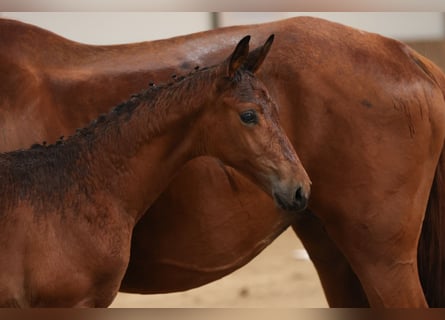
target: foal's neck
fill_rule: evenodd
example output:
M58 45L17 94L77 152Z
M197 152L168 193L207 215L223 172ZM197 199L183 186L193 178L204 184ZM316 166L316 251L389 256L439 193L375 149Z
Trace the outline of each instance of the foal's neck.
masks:
M101 187L97 186L97 190L107 190L112 201L119 201L124 210L137 220L166 187L180 167L198 152L199 144L195 143L198 131L195 125L195 120L211 95L211 76L214 71L210 69L163 87L152 88L145 92L134 97L128 102L118 107L110 114L103 119L99 119L97 124L87 129L83 134L93 133L88 158L90 162L92 180L99 184L104 183Z

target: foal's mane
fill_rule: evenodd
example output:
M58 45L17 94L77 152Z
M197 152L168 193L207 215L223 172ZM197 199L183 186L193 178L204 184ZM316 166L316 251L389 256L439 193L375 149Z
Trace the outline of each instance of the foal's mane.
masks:
M170 83L159 85L150 84L148 88L134 95L128 100L118 105L108 113L100 116L85 127L66 139L62 138L52 144L35 144L28 149L0 153L0 176L5 183L0 185L0 193L12 196L2 204L13 203L23 196L31 201L40 205L63 203L65 194L76 191L81 185L81 181L90 180L92 171L85 157L92 157L88 150L99 150L104 145L115 146L115 140L121 136L124 130L138 130L132 127L124 129L125 124L132 119L145 121L138 126L143 139L149 139L156 136L175 120L192 113L194 109L199 110L199 105L207 99L211 87L215 85L215 80L219 79L225 75L217 65L200 69L196 68L186 76L174 76ZM99 152L95 153L94 157L100 157L107 161L113 161L121 156L122 148L129 148L142 141L138 135L138 131L133 131L131 141L125 141L120 148L116 148L104 154ZM92 193L93 191L77 190L81 193ZM227 85L233 84L228 77ZM169 101L167 108L164 101ZM234 77L240 79L241 75ZM135 119L136 109L138 114Z
M196 106L197 104L186 103L192 99L199 101L205 88L212 84L212 80L217 72L217 65L203 68L195 67L189 74L178 76L173 74L171 82L161 84L149 83L148 87L141 91L132 95L129 99L115 106L110 112L100 115L85 127L76 129L76 133L65 140L63 136L53 144L41 143L32 145L31 149L46 147L56 147L74 139L83 140L87 140L94 139L99 130L104 129L108 129L117 122L125 122L131 118L139 106L145 108L150 114L147 125L144 129L148 136L156 136L161 129L160 124L164 123L167 116L171 110L166 105L163 101L173 100L177 102L172 106L179 105L185 105ZM191 110L179 109L171 111L176 113L179 111L188 112ZM194 92L200 94L193 94Z
M105 159L119 155L122 150L116 149L115 154L107 154L97 153L93 156L88 151L97 148L101 148L104 141L114 147L115 138L121 136L121 127L132 118L139 122L141 113L138 112L138 117L134 118L137 109L146 114L142 123L137 130L142 131L145 136L149 138L158 135L165 127L168 118L182 112L188 113L194 110L185 110L181 106L188 105L190 109L199 105L199 99L204 99L210 87L219 76L218 65L193 71L185 76L174 76L172 82L161 85L150 84L148 88L132 96L129 100L118 105L108 113L100 116L85 127L66 139L61 138L53 144L36 144L25 150L19 150L0 154L0 177L4 180L0 187L0 210L9 204L13 204L20 199L27 199L35 205L46 207L67 204L66 195L70 193L91 194L96 188L95 184L89 183L82 185L81 181L90 180L92 172L85 157L101 157ZM128 145L140 143L137 141L129 141ZM169 101L169 108L165 107L164 101ZM71 206L77 206L80 201L75 201ZM99 139L101 143L94 143ZM127 144L122 142L125 148Z
M226 76L221 70L221 64L211 66L202 68L197 66L188 74L179 76L175 75L172 76L172 81L164 84L158 84L150 83L147 88L138 93L131 95L130 99L119 104L113 108L110 112L100 115L86 126L82 128L77 129L75 134L69 137L65 141L63 136L58 141L53 144L48 145L44 142L40 144L34 144L31 149L55 147L62 145L71 140L77 140L80 142L89 142L94 141L101 131L111 135L111 131L116 130L115 134L119 134L119 125L132 118L136 109L144 110L148 116L143 129L145 137L154 137L164 130L168 123L167 119L178 118L185 114L191 114L194 109L199 109L200 101L205 100L216 80L225 76L228 81L228 85L240 82L244 74L248 74L252 77L252 73L242 68L238 69L232 77ZM244 93L239 97L243 98Z

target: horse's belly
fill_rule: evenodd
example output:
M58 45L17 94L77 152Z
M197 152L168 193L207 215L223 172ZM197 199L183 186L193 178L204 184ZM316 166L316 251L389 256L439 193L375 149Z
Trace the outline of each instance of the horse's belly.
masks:
M120 291L146 293L172 292L189 289L209 283L226 275L246 264L288 227L295 217L276 209L272 199L232 169L227 169L227 175L222 167L210 158L198 158L185 166L167 190L138 224L134 231L130 263Z

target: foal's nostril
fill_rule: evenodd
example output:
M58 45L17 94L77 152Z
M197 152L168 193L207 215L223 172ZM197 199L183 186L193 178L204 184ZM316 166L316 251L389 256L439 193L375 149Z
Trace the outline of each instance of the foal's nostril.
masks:
M308 202L308 197L305 193L303 188L299 187L295 192L292 197L286 196L278 192L273 192L273 196L278 206L282 209L290 211L298 211L298 212L303 210L306 209Z
M298 188L295 193L295 197L294 199L299 209L304 209L307 205L307 198L305 195L302 187L298 187Z
M304 198L303 192L303 189L300 187L299 186L295 193L295 199L298 203L299 202Z

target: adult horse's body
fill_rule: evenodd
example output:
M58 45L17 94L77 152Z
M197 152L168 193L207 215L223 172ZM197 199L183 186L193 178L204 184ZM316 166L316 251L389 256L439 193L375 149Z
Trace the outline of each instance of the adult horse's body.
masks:
M200 71L169 85L153 87L133 97L73 136L54 145L36 145L29 149L0 154L0 176L3 182L0 187L0 306L108 306L116 294L128 264L132 231L136 223L171 180L180 167L193 158L204 155L218 157L221 161L238 169L276 200L277 205L287 210L303 210L307 203L310 182L297 156L278 121L278 113L263 84L252 75L262 63L269 50L273 37L269 38L265 45L249 54L249 37L244 37L229 59L220 65Z
M71 131L150 81L164 81L173 74L187 73L197 65L208 65L227 55L234 42L247 32L259 40L271 33L276 33L276 44L258 76L266 80L272 96L280 105L281 120L313 183L310 211L297 217L292 226L302 240L314 263L331 306L426 306L418 276L416 258L417 244L436 168L439 175L443 166L439 160L444 139L445 107L443 92L445 81L442 72L430 62L399 42L318 19L295 18L274 23L220 29L167 40L117 46L97 47L73 43L27 25L4 20L0 27L1 117L0 142L4 151L42 140L51 140ZM224 168L210 158L201 158L187 164L136 227L132 243L132 256L121 289L128 292L166 292L191 288L218 279L245 264L266 246L289 224L263 193L230 168ZM442 272L443 262L436 260L438 250L444 250L438 234L423 273L435 278ZM428 298L437 305L444 302L441 277L435 282L424 277ZM437 179L430 197L429 211L434 211L437 192L442 192L441 180ZM425 228L425 243L432 232L442 226L437 223ZM105 85L109 88L107 97L96 95Z

